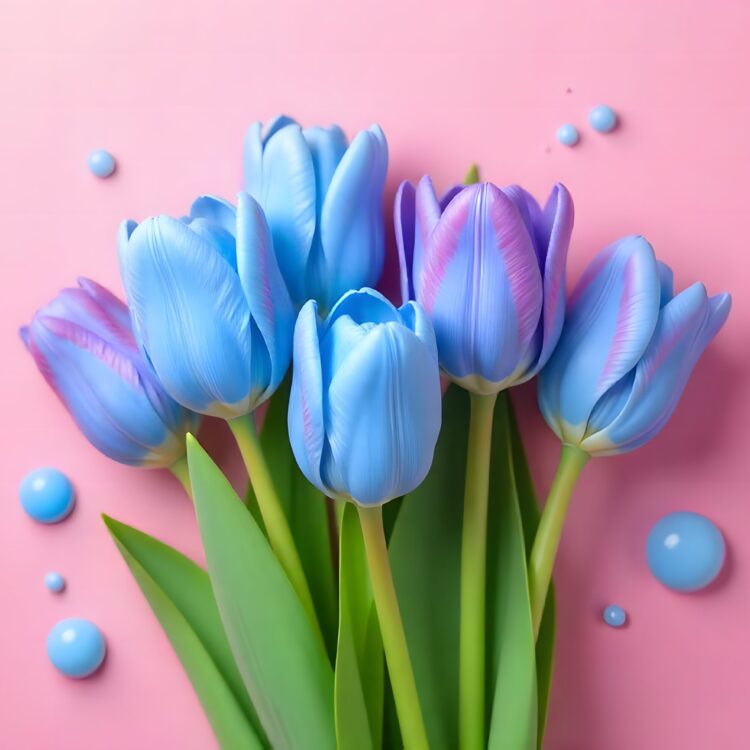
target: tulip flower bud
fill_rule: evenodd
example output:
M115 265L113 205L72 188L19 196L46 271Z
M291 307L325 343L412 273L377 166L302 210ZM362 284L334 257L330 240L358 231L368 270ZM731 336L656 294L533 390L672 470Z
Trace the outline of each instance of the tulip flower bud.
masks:
M492 394L532 378L548 360L559 338L564 316L565 265L573 223L573 205L567 189L558 183L543 210L524 189L514 186L501 189L487 182L451 190L439 201L429 178L424 176L415 189L408 183L402 184L396 197L395 220L401 262L402 292L422 304L434 324L441 367L454 382L474 393Z
M100 451L116 461L133 466L169 467L185 455L185 433L196 431L199 420L197 415L184 409L167 395L138 348L132 332L129 312L125 304L101 286L87 279L79 279L79 288L62 290L54 300L35 314L29 326L21 329L21 336L42 374L66 407L88 440Z
M245 188L263 208L269 224L281 271L293 301L298 308L309 299L315 299L322 310L329 310L346 291L376 284L382 272L384 259L384 234L382 202L388 160L387 145L382 130L376 125L360 132L349 146L344 132L337 126L302 129L294 120L281 115L264 127L257 122L250 126L245 141L244 156Z
M134 322L135 333L168 394L193 411L229 419L246 414L270 397L283 378L290 362L294 320L294 312L276 261L272 240L262 210L249 195L240 192L237 209L225 201L207 195L196 200L187 219L179 220L164 216L149 219L139 225L129 220L121 225L119 247L122 276Z
M376 291L364 289L347 294L337 303L324 323L319 322L314 300L304 305L296 325L294 343L294 370L288 420L291 443L296 460L309 481L329 496L351 499L361 505L378 505L409 492L423 481L431 464L441 422L441 394L434 331L421 306L411 302L397 309Z
M565 326L558 346L539 378L539 404L547 423L563 442L576 446L591 455L609 455L627 452L647 442L664 427L674 410L696 362L727 319L732 299L726 292L709 298L703 285L697 283L674 296L671 269L656 260L653 249L642 236L629 236L602 250L588 266L569 301Z

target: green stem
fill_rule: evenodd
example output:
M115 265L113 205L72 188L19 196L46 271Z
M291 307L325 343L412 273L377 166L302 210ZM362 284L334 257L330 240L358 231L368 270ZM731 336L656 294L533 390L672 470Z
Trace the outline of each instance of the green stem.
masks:
M238 445L254 491L271 546L299 597L322 643L323 638L313 601L298 552L285 514L263 453L253 415L249 414L227 421Z
M404 746L407 750L427 750L428 742L398 603L386 543L382 517L382 508L378 507L358 508L373 592L391 684Z
M459 707L459 742L461 750L481 750L485 743L485 663L486 557L489 476L492 430L496 394L480 395L472 393L466 468L461 563Z
M187 459L186 457L182 457L172 464L169 468L171 472L180 483L189 497L192 498L192 491L189 474Z
M534 634L538 634L556 555L563 527L573 490L581 472L590 456L578 447L568 444L563 444L559 465L537 529L529 561L529 584Z

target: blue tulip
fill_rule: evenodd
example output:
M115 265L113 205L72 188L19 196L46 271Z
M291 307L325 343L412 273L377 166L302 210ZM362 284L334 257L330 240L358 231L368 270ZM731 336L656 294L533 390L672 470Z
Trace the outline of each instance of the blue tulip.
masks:
M352 499L360 505L376 505L407 493L420 484L430 468L441 421L441 395L435 338L430 322L419 304L411 302L397 309L375 290L365 289L347 294L337 303L324 323L319 322L315 301L305 304L297 321L294 340L294 371L288 421L291 444L298 464L309 481L330 497Z
M402 298L417 300L427 310L435 328L441 367L452 380L473 393L488 395L529 380L544 366L558 341L564 318L565 265L573 224L573 203L565 186L556 185L543 209L530 194L518 186L501 188L489 183L453 188L439 200L429 178L424 176L415 189L408 181L402 184L396 196L395 221L401 266Z
M272 394L286 374L290 360L295 313L279 271L269 230L260 207L249 195L240 192L237 209L221 199L207 196L196 199L187 218L180 220L161 215L138 224L126 220L121 226L119 244L121 270L137 337L167 392L180 403L197 412L231 419L248 413Z
M375 285L382 273L384 258L384 227L382 203L388 159L387 145L382 130L376 125L360 132L349 146L344 132L338 126L302 128L292 119L281 115L263 127L259 121L250 126L245 139L244 154L245 190L259 202L267 217L282 273L293 301L298 308L309 299L315 299L322 310L330 310L335 302L348 290Z
M539 403L547 423L563 442L577 446L590 455L610 455L629 451L647 442L665 426L676 406L690 374L701 355L727 319L732 299L726 292L709 298L703 284L695 284L674 296L671 269L657 260L650 244L641 236L629 236L614 243L597 255L585 271L569 301L565 326L558 346L539 378Z
M148 363L143 358L132 332L129 312L125 304L101 286L88 279L80 279L78 288L65 289L51 302L35 314L29 326L21 329L21 336L42 374L66 407L88 440L100 451L116 461L133 466L169 467L185 455L185 433L196 431L199 420L198 416L182 408L165 393Z

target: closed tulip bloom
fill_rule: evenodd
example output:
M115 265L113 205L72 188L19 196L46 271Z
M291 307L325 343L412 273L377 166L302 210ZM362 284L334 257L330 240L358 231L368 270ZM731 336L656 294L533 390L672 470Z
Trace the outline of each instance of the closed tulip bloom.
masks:
M441 422L441 396L435 339L430 321L418 304L411 302L397 309L375 290L364 289L346 294L333 309L323 324L319 321L316 302L310 301L302 308L295 330L293 379L289 413L289 433L295 458L309 481L331 497L352 499L362 506L377 505L407 493L420 484L429 470Z
M709 297L703 284L695 284L674 296L671 269L656 260L652 247L642 236L632 236L619 240L601 252L587 268L570 299L565 326L557 349L540 377L539 401L545 420L563 442L580 448L589 455L609 455L629 451L647 442L659 432L671 417L696 362L727 319L732 301L728 293Z
M246 193L239 193L237 209L221 199L207 196L196 199L187 218L180 220L163 216L148 219L139 225L130 220L122 223L119 241L120 265L136 334L166 391L181 404L197 412L230 419L247 414L271 395L284 377L290 363L294 312L279 270L268 226L259 205Z
M382 273L384 258L384 229L382 203L388 159L386 140L379 126L374 125L356 135L351 144L339 126L302 128L291 118L279 116L264 127L258 122L250 126L245 140L244 153L245 190L259 202L267 217L282 274L297 309L309 299L315 299L325 312L348 290L375 285Z
M439 201L429 178L424 176L415 189L405 182L398 191L395 210L396 232L401 262L402 294L421 302L434 324L441 367L452 380L476 394L492 394L532 378L547 362L559 338L564 316L565 263L573 224L573 205L567 189L561 184L556 185L543 209L528 192L517 186L499 188L489 182L451 190Z
M169 467L185 456L185 432L196 431L199 419L197 415L183 408L168 396L139 350L131 329L130 316L125 304L104 288L89 279L80 279L78 288L64 289L47 305L35 314L29 326L21 329L21 336L42 374L57 394L88 440L100 451L115 460L128 465L150 467Z

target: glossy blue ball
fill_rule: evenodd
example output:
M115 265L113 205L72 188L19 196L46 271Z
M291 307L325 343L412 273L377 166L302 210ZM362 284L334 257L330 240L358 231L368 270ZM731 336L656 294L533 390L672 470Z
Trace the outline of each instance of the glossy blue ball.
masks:
M22 506L29 516L42 523L55 523L62 520L71 513L75 504L75 497L73 487L69 479L59 470L52 468L38 468L26 475L22 481L19 490L19 495Z
M663 584L669 588L677 591L688 592L699 590L710 584L718 575L722 568L725 557L725 544L722 534L712 521L696 512L673 512L665 516L654 525L649 535L647 543L647 554L648 564L653 575Z
M44 583L47 589L54 593L59 593L63 591L65 587L65 580L62 575L56 572L50 572L45 575Z
M108 151L101 149L97 149L89 154L87 161L90 171L96 176L100 178L107 178L115 171L116 165L115 159Z
M625 624L627 617L625 610L621 607L617 605L608 605L603 612L603 619L605 623L613 627L617 628L621 627Z
M575 126L571 124L562 124L557 131L557 140L562 144L566 146L571 147L577 144L579 140L579 133Z
M47 639L47 654L53 665L63 674L72 678L83 678L92 674L101 666L106 654L106 646L104 638L99 628L93 623L85 619L69 618L60 621L51 630Z
M613 109L606 105L598 105L592 109L589 115L589 122L592 128L598 132L605 133L612 131L617 126L617 116Z

